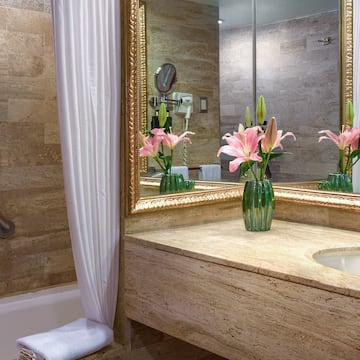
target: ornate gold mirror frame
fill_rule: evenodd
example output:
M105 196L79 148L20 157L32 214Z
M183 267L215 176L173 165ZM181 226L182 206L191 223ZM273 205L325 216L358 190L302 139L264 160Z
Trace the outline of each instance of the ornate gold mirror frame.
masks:
M145 44L140 42L140 17L145 16L143 7L139 5L139 0L123 0L122 5L122 39L123 43L122 48L123 116L125 136L125 156L127 161L125 179L127 191L127 213L131 214L168 208L175 208L192 206L241 198L243 189L241 185L236 184L221 188L170 195L140 198L139 186L140 180L139 171L145 165L140 162L138 154L139 142L138 133L141 125L139 120L144 118L144 114L139 114L139 108L140 101L144 101L144 93L146 86L141 80L144 69L140 67L139 57L146 55ZM341 102L342 113L344 113L344 105L346 101L352 99L353 83L352 63L353 59L353 28L352 19L353 13L352 0L341 0L341 7L341 52L340 56L342 77L341 86L342 97ZM276 197L280 199L289 201L295 204L302 203L341 208L349 208L360 207L360 196L351 194L335 193L278 186L274 186Z

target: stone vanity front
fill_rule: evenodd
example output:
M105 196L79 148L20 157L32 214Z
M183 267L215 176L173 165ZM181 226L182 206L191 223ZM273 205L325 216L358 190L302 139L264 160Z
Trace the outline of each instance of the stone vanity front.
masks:
M312 255L321 250L336 248L360 247L360 235L356 232L275 220L270 232L247 232L241 219L130 234L125 237L125 308L127 317L232 360L260 359L265 360L290 360L294 359L325 360L330 359L343 360L360 358L360 276L347 273L323 266L313 260Z

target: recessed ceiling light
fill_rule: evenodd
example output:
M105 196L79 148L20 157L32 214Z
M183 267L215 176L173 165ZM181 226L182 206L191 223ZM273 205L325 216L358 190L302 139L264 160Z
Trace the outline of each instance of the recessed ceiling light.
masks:
M222 19L218 19L218 23L219 25L223 23L223 20Z

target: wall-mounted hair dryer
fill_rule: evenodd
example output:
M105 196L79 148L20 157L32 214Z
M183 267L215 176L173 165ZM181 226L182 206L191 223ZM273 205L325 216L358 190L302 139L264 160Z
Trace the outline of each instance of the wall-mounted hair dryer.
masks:
M186 108L185 119L189 119L193 110L193 99L192 95L188 95L181 97L180 103L182 103L179 105Z
M182 93L174 92L172 95L172 99L176 101L178 105L174 107L174 112L177 113L184 113L185 115L184 127L184 131L188 130L188 128L189 120L193 111L193 95L188 93Z
M174 113L184 113L185 115L184 120L183 131L187 131L189 127L189 121L190 117L193 112L193 95L188 93L182 93L174 92L173 94L172 92L172 97L173 101L177 104L174 107ZM183 141L183 165L187 165L187 143Z

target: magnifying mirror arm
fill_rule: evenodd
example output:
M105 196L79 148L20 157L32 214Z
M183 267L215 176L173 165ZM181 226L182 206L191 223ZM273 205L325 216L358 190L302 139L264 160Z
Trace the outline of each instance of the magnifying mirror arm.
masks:
M173 99L167 99L166 102L168 104L178 106L180 105L180 101Z
M150 98L149 102L150 106L154 107L154 108L160 105L160 103L164 103L168 105L177 106L181 105L179 100L171 99L167 98L169 97L162 95L158 95L160 96L154 96Z

